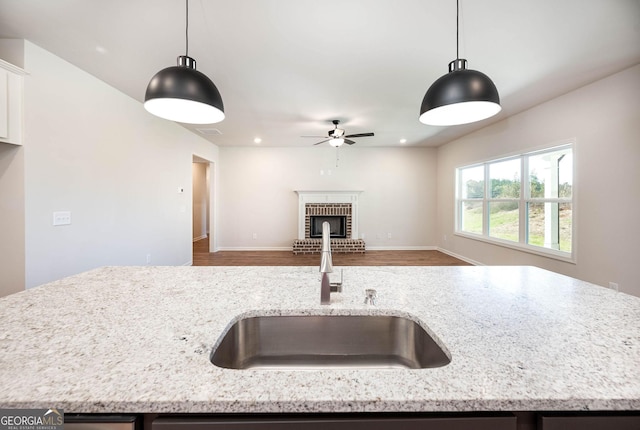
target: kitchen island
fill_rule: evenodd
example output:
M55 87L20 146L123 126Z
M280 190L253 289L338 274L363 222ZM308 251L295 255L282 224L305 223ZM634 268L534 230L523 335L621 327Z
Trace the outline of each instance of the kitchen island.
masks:
M534 267L476 267L344 267L344 287L342 293L332 293L330 306L321 306L318 267L103 267L0 299L0 408L62 408L67 413L253 413L543 411L640 411L640 299ZM394 315L412 319L428 330L452 359L447 366L421 369L240 370L216 368L209 360L213 347L230 326L242 317L272 315ZM364 304L364 288L376 288L379 300L375 306Z

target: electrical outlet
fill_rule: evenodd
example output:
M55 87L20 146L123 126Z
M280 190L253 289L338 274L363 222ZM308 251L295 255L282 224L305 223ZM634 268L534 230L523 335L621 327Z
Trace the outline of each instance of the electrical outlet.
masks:
M70 225L71 223L71 212L69 211L55 211L57 212L53 212L53 225L55 226Z
M611 289L617 292L619 292L619 287L618 283L610 282L609 283L609 289Z
M146 257L146 264L150 264L151 262L151 254L147 254Z
M252 238L253 236L253 240L257 240L258 235L256 234L258 233L253 233Z
M392 234L390 233L387 234L387 238L389 241L392 237Z

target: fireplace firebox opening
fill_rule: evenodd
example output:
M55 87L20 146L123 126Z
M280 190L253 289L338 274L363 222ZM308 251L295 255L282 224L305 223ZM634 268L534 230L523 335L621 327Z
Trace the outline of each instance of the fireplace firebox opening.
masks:
M346 216L327 216L324 215L320 216L310 216L310 238L322 238L322 226L325 221L329 222L330 228L330 238L346 238Z

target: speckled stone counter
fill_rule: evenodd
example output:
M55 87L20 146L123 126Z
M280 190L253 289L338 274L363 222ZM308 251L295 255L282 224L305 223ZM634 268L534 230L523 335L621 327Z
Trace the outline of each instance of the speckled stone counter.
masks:
M640 410L640 299L533 267L344 267L344 293L333 294L330 306L320 306L318 267L110 267L98 269L0 299L0 408L57 407L69 412L207 413L224 412L328 412L556 410ZM234 370L218 368L208 360L213 346L226 329L242 316L279 314L388 314L409 317L428 329L452 356L451 364L440 368L413 370ZM365 287L378 289L379 303L374 307L363 303Z

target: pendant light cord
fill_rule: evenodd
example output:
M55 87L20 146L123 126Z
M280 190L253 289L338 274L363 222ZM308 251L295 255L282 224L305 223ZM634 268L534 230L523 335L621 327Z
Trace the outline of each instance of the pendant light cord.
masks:
M186 28L185 32L186 46L186 52L185 56L189 57L188 56L188 33L189 21L189 17L188 0L185 0L186 6Z
M459 54L459 0L456 0L456 50L456 59L460 59Z

